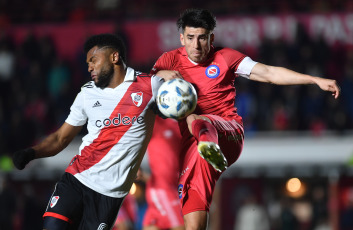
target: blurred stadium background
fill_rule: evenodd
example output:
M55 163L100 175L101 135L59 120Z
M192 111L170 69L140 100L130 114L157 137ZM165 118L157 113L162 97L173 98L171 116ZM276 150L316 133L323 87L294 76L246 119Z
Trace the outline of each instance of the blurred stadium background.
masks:
M278 87L240 79L236 80L237 97L236 105L245 122L246 134L245 148L238 162L223 175L215 193L211 211L210 229L241 230L353 230L353 13L353 2L349 0L271 0L265 1L249 0L245 1L233 0L148 0L74 0L70 1L48 0L0 0L0 230L15 229L41 229L41 218L54 185L77 150L80 142L81 135L62 153L53 158L34 161L23 171L14 170L9 155L17 150L33 145L60 126L68 114L69 108L81 86L89 80L82 45L86 37L92 34L106 32L120 34L125 40L128 47L128 64L138 70L148 72L158 57L165 51L179 46L175 22L181 11L190 7L200 7L209 9L217 16L216 45L231 47L243 52L255 60L268 64L284 66L300 72L336 79L342 88L342 97L336 100L315 86L294 86ZM144 182L137 182L135 195L139 209L136 229L140 229L140 223L146 204L144 198ZM4 227L7 221L12 227ZM145 161L142 166L148 167Z

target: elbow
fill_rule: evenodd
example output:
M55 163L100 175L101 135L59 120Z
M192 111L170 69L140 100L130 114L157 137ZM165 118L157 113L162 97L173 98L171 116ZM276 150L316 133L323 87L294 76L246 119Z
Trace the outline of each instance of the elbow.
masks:
M275 71L273 66L269 66L261 63L257 63L255 67L250 77L251 80L253 80L261 82L274 84L276 82L274 81L275 75L274 77Z
M282 67L270 66L271 65L259 64L259 62L256 66L256 70L254 67L254 71L251 75L249 79L261 82L279 85L287 84L286 83L283 76L285 75Z
M268 84L269 83L272 84L277 84L275 85L281 84L281 76L279 74L278 67L272 66L266 66L266 71L264 73L264 78Z
M59 140L60 149L62 150L68 146L72 140L73 139L67 138L63 138Z

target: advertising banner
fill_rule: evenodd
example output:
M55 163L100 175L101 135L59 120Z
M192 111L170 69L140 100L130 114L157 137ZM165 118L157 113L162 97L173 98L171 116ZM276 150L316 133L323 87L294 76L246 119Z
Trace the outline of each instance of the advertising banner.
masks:
M217 26L215 32L215 45L229 47L237 49L245 47L258 47L264 39L275 39L284 40L287 42L294 42L301 28L313 39L323 39L330 45L334 45L338 43L348 46L353 46L353 13L348 14L300 14L296 15L292 14L260 16L224 17L217 17ZM179 33L177 30L175 21L167 20L157 20L146 21L139 20L135 21L128 21L119 26L128 39L129 63L133 65L153 65L154 61L164 52L176 48L180 46ZM8 30L14 37L16 42L22 42L29 33L33 33L37 36L43 36L48 35L52 37L58 49L58 54L63 57L68 59L72 59L76 57L78 52L82 52L82 45L87 36L98 33L114 33L116 26L114 22L100 22L102 23L54 24L13 26Z

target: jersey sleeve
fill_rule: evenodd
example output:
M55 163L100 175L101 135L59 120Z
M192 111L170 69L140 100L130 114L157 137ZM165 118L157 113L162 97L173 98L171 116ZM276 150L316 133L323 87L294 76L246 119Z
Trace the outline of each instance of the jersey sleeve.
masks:
M152 89L153 99L154 102L152 103L150 108L154 111L153 112L159 116L164 119L166 118L159 110L157 105L156 100L158 92L158 90L163 83L164 83L164 79L159 77L155 75L153 75L151 79L151 85Z
M150 74L155 74L160 70L172 70L172 66L171 63L173 63L173 55L169 55L169 54L167 51L160 56L154 65L151 71L150 70Z
M238 66L238 67L235 72L237 74L240 76L244 77L248 79L250 78L251 71L252 69L258 62L253 61L250 57L245 57L240 63Z
M154 100L157 96L158 90L163 83L164 83L164 79L159 77L155 75L153 75L151 79L151 83L153 96Z
M76 98L70 109L70 113L65 122L73 126L81 126L85 124L87 120L87 116L84 110L84 94L82 90L76 97Z
M251 71L253 67L258 63L254 61L251 58L240 52L236 50L229 48L223 48L221 52L222 52L222 55L226 61L226 62L231 70L233 70L236 76L241 76L249 79L250 77Z

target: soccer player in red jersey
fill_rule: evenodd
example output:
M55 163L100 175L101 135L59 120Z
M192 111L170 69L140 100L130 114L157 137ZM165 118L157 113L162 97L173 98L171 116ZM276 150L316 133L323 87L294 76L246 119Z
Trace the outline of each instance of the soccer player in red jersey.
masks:
M181 147L181 137L177 121L170 119L163 119L157 116L155 122L152 137L148 146L147 152L150 170L151 172L146 184L146 198L148 206L143 221L143 230L150 230L167 229L176 230L184 230L184 224L177 191L180 165L179 162Z
M194 85L198 94L198 103L195 112L179 123L183 138L182 142L183 148L182 152L183 158L179 181L179 195L186 229L207 229L208 213L215 185L223 171L237 160L242 150L244 141L244 132L242 119L238 114L234 106L235 98L234 80L238 75L255 81L264 82L280 85L309 84L317 84L322 90L331 92L334 97L338 98L340 90L335 80L321 78L295 72L285 68L266 65L254 61L248 56L230 48L218 48L213 46L215 36L213 31L216 26L216 19L208 10L200 9L189 9L182 13L177 22L177 26L180 31L180 40L183 47L164 53L157 61L151 71L164 79L183 78Z

